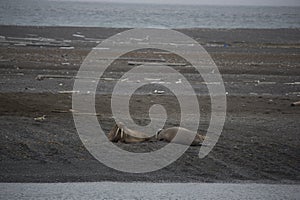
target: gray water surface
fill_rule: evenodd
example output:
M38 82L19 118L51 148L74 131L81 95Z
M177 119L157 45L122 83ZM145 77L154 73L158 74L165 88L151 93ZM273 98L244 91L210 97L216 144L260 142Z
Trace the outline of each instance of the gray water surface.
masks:
M12 0L7 1L0 1L0 24L5 25L65 26L85 26L108 27L131 27L136 28L140 27L147 28L189 28L193 27L210 28L300 28L300 7L270 7L248 6L214 6L192 5L159 5L137 4L105 3L98 2L74 1L68 1Z
M239 199L272 200L283 199L287 200L292 199L300 199L300 185L286 185L254 184L230 184L208 183L133 183L103 182L93 183L0 183L0 199L55 199L121 199L193 199L216 199L241 200Z

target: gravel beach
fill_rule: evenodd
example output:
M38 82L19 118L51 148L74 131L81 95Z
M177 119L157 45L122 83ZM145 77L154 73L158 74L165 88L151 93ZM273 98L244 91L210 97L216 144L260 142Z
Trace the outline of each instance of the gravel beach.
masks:
M196 182L271 183L300 183L300 106L291 106L292 102L300 101L300 29L184 29L178 30L199 42L208 52L218 67L223 78L227 95L227 115L225 125L220 139L208 156L202 159L198 157L199 147L190 147L182 157L167 167L158 171L144 174L134 174L118 172L102 164L92 157L81 142L77 133L71 112L74 77L87 54L103 40L127 29L68 27L0 26L0 177L0 182L67 182L90 181L112 181L131 182L135 181L152 182ZM96 98L96 107L99 122L107 134L114 124L110 107L111 91L119 78L132 67L127 62L134 61L156 61L160 59L173 63L184 62L178 56L155 50L129 52L113 63L110 73L106 73L99 83ZM162 104L169 114L166 126L178 126L178 103L173 95L167 91L163 94L156 94L152 91L165 89L155 85L140 89L131 99L131 114L138 124L147 124L149 120L148 112L151 105L158 103ZM175 66L176 69L187 77L198 96L201 112L199 131L205 133L209 123L210 113L210 101L205 84L191 66ZM154 150L166 145L162 142L147 142L138 144L115 144L128 151L141 152ZM45 115L45 120L40 121L33 119Z

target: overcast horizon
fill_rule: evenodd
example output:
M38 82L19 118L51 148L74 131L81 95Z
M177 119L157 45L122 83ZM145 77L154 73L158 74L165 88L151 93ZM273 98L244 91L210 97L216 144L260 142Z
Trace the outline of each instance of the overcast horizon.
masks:
M138 0L54 0L57 1L80 1L101 2L122 3L131 3L152 4L177 4L198 5L235 5L256 6L300 6L300 1L298 0L285 0L287 1L281 0L251 0L253 1L245 0L200 0L202 1L196 0L185 0L183 3L182 0L166 0L162 2L161 0L142 0L144 1Z

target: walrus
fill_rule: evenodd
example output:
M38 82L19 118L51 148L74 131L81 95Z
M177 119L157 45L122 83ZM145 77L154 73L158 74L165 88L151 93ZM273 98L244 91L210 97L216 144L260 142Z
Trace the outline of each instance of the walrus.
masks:
M108 138L111 142L118 143L116 142L129 143L138 143L142 142L149 141L155 137L156 136L149 137L144 133L127 128L122 122L117 122L111 130L109 134L108 133Z
M201 145L205 138L206 137L198 133L197 133L195 137L193 132L185 128L179 127L170 127L172 128L163 129L157 132L157 133L156 137L158 141L162 141L169 142L186 145L196 146ZM174 138L179 130L184 134L178 136L178 138ZM191 139L193 139L190 137L194 137L192 142L191 144L187 141Z

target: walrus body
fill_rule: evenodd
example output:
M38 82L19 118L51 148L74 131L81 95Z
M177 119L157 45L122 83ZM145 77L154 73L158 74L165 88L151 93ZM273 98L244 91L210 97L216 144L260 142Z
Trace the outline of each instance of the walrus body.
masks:
M195 137L194 135L195 134L191 131L187 129L180 127L172 127L170 128L164 129L158 132L157 135L157 140L162 141L175 143L179 144L188 145L194 146L201 145L204 140L205 137L197 133ZM179 130L183 133L176 138L175 137L177 133ZM192 140L192 143L190 144L189 140Z
M148 137L145 133L133 130L126 127L123 123L119 122L118 122L113 127L108 135L108 139L112 142L133 143L137 143L149 141L162 141L175 143L179 144L188 145L194 146L201 145L204 140L205 137L197 133L195 137L193 132L187 129L180 127L176 127L168 128L160 131L156 134L157 135L152 137ZM176 135L179 130L182 133L175 138ZM191 145L190 141L192 141Z
M115 123L117 124L113 127L108 135L108 139L112 142L116 142L131 143L138 143L142 142L149 141L152 137L149 138L146 134L138 131L133 130L128 128L122 123Z

